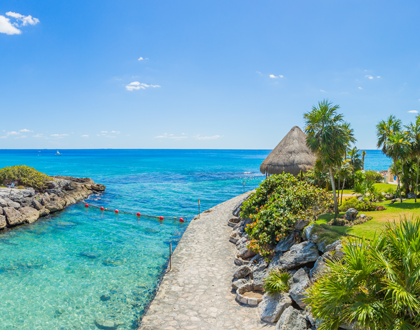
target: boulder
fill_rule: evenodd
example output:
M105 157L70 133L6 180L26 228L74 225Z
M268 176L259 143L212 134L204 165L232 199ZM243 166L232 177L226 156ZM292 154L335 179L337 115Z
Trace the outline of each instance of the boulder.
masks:
M261 320L267 322L271 323L275 323L278 321L285 309L292 305L292 301L288 293L277 293L272 295L265 293L259 305L258 304L259 313Z
M248 247L242 247L238 252L237 256L241 258L246 259L254 257L256 254L253 250L246 248Z
M0 215L0 229L5 228L7 225L6 217L4 215Z
M20 208L21 205L19 203L15 202L10 199L6 197L7 198L2 198L8 203L6 204L10 207L16 208Z
M19 209L19 210L23 217L25 222L32 223L39 219L39 211L31 207L26 206Z
M274 250L274 252L287 252L294 244L298 242L298 240L297 236L295 232L293 232L291 233L283 239L280 240Z
M310 278L312 282L316 281L319 277L327 271L327 266L326 262L332 258L332 256L331 252L327 252L320 256L315 263L314 267L309 271Z
M11 226L17 225L23 223L25 220L21 213L19 211L12 207L4 207L3 210L7 220L8 225Z
M291 297L299 306L299 307L303 308L307 307L303 300L306 298L306 290L309 286L310 284L310 280L304 268L301 268L295 273L290 281L290 288L289 293Z
M104 191L106 188L106 186L101 184L92 184L91 187L92 190L97 191Z
M305 227L309 225L310 221L308 220L302 220L298 221L295 227L295 230L300 231L304 229Z
M236 290L237 289L243 285L244 285L250 282L248 278L243 278L239 279L233 279L232 282L232 289Z
M252 271L250 267L246 265L243 265L238 268L233 275L234 280L235 279L239 279L247 277Z
M35 200L32 200L32 204L35 209L40 210L44 207L42 205L37 199L33 199Z
M348 221L352 221L356 219L358 214L358 211L356 209L352 208L351 208L346 211L345 216Z
M40 217L43 217L49 215L50 213L49 209L48 209L44 207L45 208L42 208L39 212Z
M45 204L45 208L49 210L50 213L53 213L62 210L64 207L65 206L60 203L59 203L56 201L50 201Z
M290 250L283 255L279 253L275 255L270 264L268 269L270 270L276 268L282 270L286 270L295 268L316 261L319 256L319 253L316 244L309 242L304 242L297 244L293 245Z
M3 209L0 205L0 215L3 215Z
M268 264L265 259L265 258L258 254L250 260L249 266L251 267L254 286L257 290L263 290L264 286L264 280L267 275L267 270Z
M304 311L305 317L306 315L306 320L309 322L311 326L315 327L316 325L316 321L312 314L311 309L311 307L307 306Z
M0 207L7 207L8 205L8 203L2 198L0 198Z
M307 328L306 318L297 310L292 307L294 306L289 306L282 314L279 320L276 325L275 330L306 330Z
M326 252L331 251L332 251L336 249L336 247L340 245L342 241L340 240L338 240L330 244L325 247L324 251L320 251L324 253Z
M312 230L314 226L314 224L311 225L305 228L304 232L304 236L306 240L310 240Z

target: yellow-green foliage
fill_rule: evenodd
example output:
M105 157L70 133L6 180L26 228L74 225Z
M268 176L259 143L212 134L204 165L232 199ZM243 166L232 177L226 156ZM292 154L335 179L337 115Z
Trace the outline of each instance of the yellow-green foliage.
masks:
M45 187L45 182L53 179L45 174L38 171L31 167L24 165L18 165L0 169L0 183L4 185L9 183L15 182L19 185L27 187L31 187L35 189L41 189Z
M289 281L291 277L290 273L284 272L279 271L281 270L274 269L270 271L268 275L264 281L264 290L270 294L271 295L272 295L279 292L288 292L289 290Z

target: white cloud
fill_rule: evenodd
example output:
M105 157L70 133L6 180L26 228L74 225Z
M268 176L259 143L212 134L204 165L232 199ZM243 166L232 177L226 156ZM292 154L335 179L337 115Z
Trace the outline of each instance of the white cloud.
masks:
M21 129L20 132L33 132L33 131L26 129Z
M418 113L418 111L416 110L409 110L408 113Z
M382 76L377 76L378 79L382 78L380 77Z
M50 135L51 137L60 138L58 139L65 137L65 136L69 136L69 134L52 134Z
M0 138L7 138L12 135L18 135L21 133L14 131L10 131L12 132L7 132L5 136L1 136Z
M144 60L143 57L141 57L137 60L141 61Z
M321 89L320 92L324 92L325 94L326 91Z
M21 34L21 31L14 26L10 21L10 19L4 16L0 15L0 33L2 33L10 35Z
M133 82L129 83L131 84L126 85L126 89L129 91L137 90L141 89L145 89L150 87L153 88L158 88L162 86L158 85L150 85L143 83L141 83L137 81Z
M120 134L120 131L111 131L111 133L118 134Z
M81 137L86 138L90 137L88 136L90 135L81 135Z
M36 138L44 138L44 135L42 134L37 134L32 137Z
M220 135L208 136L200 136L198 133L196 136L192 136L196 139L201 140L209 140L221 138L221 136Z
M276 76L272 74L270 74L269 77L274 79L275 78L283 78L283 75L280 75Z
M39 23L40 22L39 19L35 18L34 19L31 15L25 16L18 13L12 12L7 12L6 14L7 16L15 18L17 20L22 22L21 26L31 25L35 25Z
M364 76L369 79L373 79L373 76L369 75Z
M165 139L165 138L172 139L180 140L178 139L184 139L188 137L187 134L184 133L183 132L181 136L174 136L174 134L163 133L165 134L158 136L154 137L156 138Z
M358 87L358 89L362 90L363 88L362 87Z

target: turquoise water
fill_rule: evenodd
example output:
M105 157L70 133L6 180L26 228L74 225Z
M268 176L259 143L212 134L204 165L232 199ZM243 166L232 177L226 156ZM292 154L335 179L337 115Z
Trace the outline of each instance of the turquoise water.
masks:
M54 157L55 150L0 150L0 167L21 164L25 164L52 175L87 176L107 186L105 194L91 196L90 203L121 210L166 217L162 223L152 218L102 212L92 208L85 209L82 204L75 205L49 218L41 219L33 224L2 233L0 237L0 278L2 285L0 292L0 329L100 329L100 323L105 319L116 323L119 329L136 329L137 321L152 298L168 259L170 242L175 247L188 224L175 221L173 217L183 217L189 220L197 213L197 202L200 198L202 211L241 193L256 187L263 178L259 171L259 165L268 154L269 150L63 150L63 157ZM391 162L379 152L367 151L366 168L375 170L386 169Z

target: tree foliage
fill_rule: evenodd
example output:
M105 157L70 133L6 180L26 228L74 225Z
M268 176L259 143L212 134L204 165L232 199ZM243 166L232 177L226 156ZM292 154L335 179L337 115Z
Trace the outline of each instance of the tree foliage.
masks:
M49 176L34 169L34 168L24 165L18 165L0 169L0 183L5 185L10 183L15 182L19 185L27 187L31 187L35 189L41 189L45 188L45 182L53 180Z

